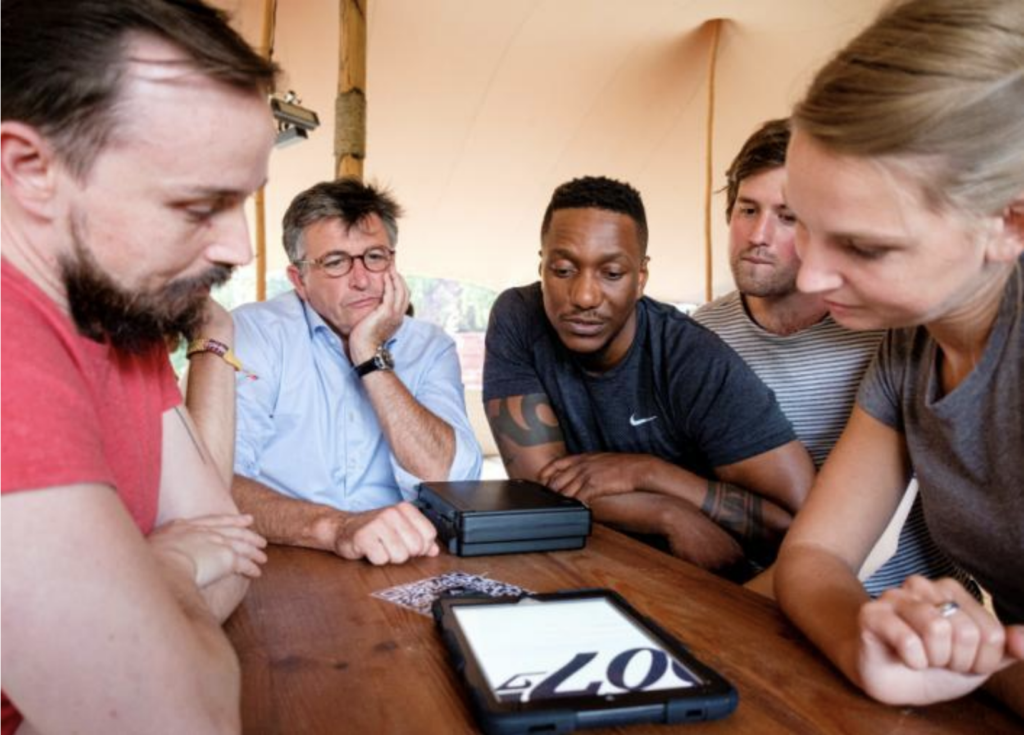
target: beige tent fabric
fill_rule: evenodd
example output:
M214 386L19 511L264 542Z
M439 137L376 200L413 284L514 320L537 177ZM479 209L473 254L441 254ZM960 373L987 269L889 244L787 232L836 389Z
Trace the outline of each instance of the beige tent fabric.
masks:
M674 302L700 302L704 293L703 219L707 64L711 36L704 23L723 18L717 69L714 162L717 187L732 155L761 120L787 113L817 66L875 16L885 0L640 0L630 3L593 0L368 0L367 177L391 186L408 211L401 228L400 265L407 274L463 279L498 290L536 277L539 220L553 187L577 175L602 174L628 180L643 192L650 222L651 295ZM267 193L269 270L283 268L279 222L287 203L298 190L331 176L339 29L337 0L278 0L274 56L287 72L281 88L298 91L304 105L319 112L323 125L306 142L275 151ZM220 0L246 37L258 44L262 27L263 0ZM722 196L717 197L713 233L715 292L730 290Z

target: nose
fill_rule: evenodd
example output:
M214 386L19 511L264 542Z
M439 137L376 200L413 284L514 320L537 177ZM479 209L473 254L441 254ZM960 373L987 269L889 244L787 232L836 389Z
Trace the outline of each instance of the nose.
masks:
M750 239L753 244L760 245L767 245L771 243L775 227L775 219L774 214L768 211L763 211L755 221L753 228L750 234Z
M253 255L250 242L248 225L243 208L239 206L235 212L227 213L220 220L219 225L214 231L214 240L212 244L207 250L207 257L213 262L234 266L244 266L252 261Z
M842 283L842 279L838 271L832 266L826 247L821 243L812 242L806 235L797 234L796 249L801 262L797 277L797 287L799 291L806 293L824 293L836 290Z
M353 259L351 269L348 275L349 283L352 288L359 290L366 290L370 285L369 271L366 268L362 257Z
M603 298L601 288L595 275L583 270L573 281L570 295L573 305L581 310L590 310L599 306Z

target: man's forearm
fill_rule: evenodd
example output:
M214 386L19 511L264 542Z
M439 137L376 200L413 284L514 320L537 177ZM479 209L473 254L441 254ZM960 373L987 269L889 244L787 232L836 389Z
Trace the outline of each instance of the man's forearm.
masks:
M670 463L654 459L652 471L649 475L649 483L642 488L688 501L720 526L748 544L777 548L792 520L792 515L779 505L739 486L707 479Z
M656 535L664 537L672 554L707 569L722 569L743 560L742 550L736 540L705 516L689 502L657 493L637 492L603 496L590 504L595 519L635 533Z
M237 656L221 627L222 621L211 608L203 594L196 587L188 570L168 559L157 559L163 576L180 608L191 626L194 636L191 641L178 640L177 645L195 645L197 658L204 663L193 668L194 676L204 681L198 690L204 694L210 720L224 725L224 730L233 732L240 730L239 713L241 674Z
M215 513L238 513L229 491L231 474L224 481L222 471L230 472L230 465L222 467L223 461L211 458L204 433L214 432L210 423L197 427L189 413L180 405L164 414L164 457L161 475L161 490L157 526L178 518L188 518ZM201 589L200 594L215 617L222 622L227 619L243 598L248 588L249 579L239 574L232 574ZM221 449L228 452L228 462L233 454L233 448L228 451L222 443Z
M369 374L363 378L364 385L384 435L392 452L401 466L409 473L424 480L447 480L455 457L456 441L454 429L447 423L417 401L397 375L388 370Z
M212 352L198 352L190 357L185 402L192 419L226 487L230 487L233 470L233 458L235 438L235 385L236 375L234 367L220 356ZM196 337L203 339L212 339L231 348L234 343L234 325L232 319L223 308L210 300L208 304L204 323Z
M330 551L334 552L338 525L346 514L331 507L286 496L253 479L236 474L232 483L232 493L240 511L252 515L254 519L254 530L266 538L268 542Z
M708 479L704 499L700 507L707 516L745 542L757 546L764 545L773 550L777 549L794 518L787 510L739 486Z
M211 612L220 623L226 621L241 602L247 592L250 582L249 578L240 574L233 574L203 588L199 592Z
M219 475L227 487L231 481L234 452L235 428L234 369L218 356L212 353L199 353L190 359L188 381L185 403L193 422L215 465Z

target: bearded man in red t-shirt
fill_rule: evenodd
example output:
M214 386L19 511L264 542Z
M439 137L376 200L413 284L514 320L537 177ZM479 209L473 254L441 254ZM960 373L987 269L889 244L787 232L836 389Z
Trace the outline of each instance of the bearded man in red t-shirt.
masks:
M262 540L229 497L234 370L223 358L233 333L228 314L210 305L209 290L251 259L243 203L265 180L274 131L266 99L275 71L228 28L222 15L196 1L130 0L51 2L4 0L0 172L2 176L2 608L3 734L25 725L38 732L146 732L161 728L189 734L239 729L239 668L221 627L265 559ZM223 430L196 430L175 383L164 340L182 333L199 340L191 378L206 418Z

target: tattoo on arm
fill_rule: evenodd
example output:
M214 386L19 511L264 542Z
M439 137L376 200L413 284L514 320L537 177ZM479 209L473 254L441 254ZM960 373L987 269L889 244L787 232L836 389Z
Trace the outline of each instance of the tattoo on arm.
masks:
M182 423L198 454L205 464L209 461L204 446L196 435L192 425L180 404L173 409Z
M533 394L520 397L522 420L517 420L512 414L510 404L514 398L500 399L498 407L498 415L489 419L496 438L501 437L507 438L520 447L528 447L560 442L564 440L558 424L545 421L540 414L540 408L545 407L553 414L549 398L544 394Z
M767 555L774 557L782 538L764 523L761 497L742 488L713 480L708 480L708 489L701 507L701 511L740 540L748 554L759 556Z

